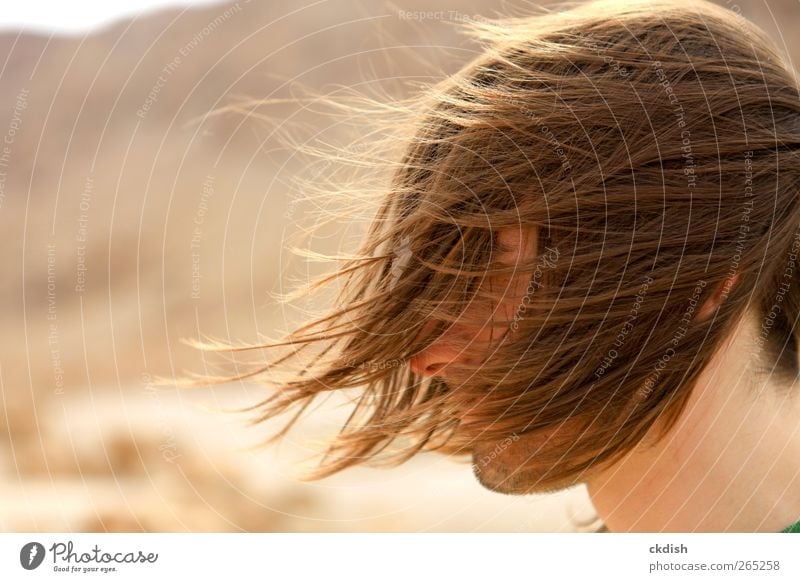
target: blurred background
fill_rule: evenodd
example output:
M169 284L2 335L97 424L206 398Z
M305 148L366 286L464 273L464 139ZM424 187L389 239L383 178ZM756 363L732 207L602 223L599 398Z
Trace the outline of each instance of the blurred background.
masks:
M395 469L356 468L313 484L297 480L298 468L306 468L349 411L335 402L325 402L282 442L267 449L255 447L271 427L250 425L223 410L255 403L267 393L262 385L246 382L189 391L154 387L153 379L214 370L209 359L180 341L206 335L236 342L254 342L303 322L303 309L280 305L271 294L287 292L321 272L321 266L289 252L290 242L313 222L314 208L299 196L292 178L309 173L309 163L290 149L273 127L287 121L283 136L340 135L334 120L304 108L295 98L298 84L324 94L342 87L364 87L389 99L407 96L414 82L432 82L461 67L478 49L452 25L458 20L493 16L498 12L525 13L525 5L476 0L370 2L334 0L240 0L236 2L161 3L157 2L30 2L5 12L0 27L0 230L3 240L0 318L0 528L4 531L576 531L594 515L582 486L554 495L509 497L485 491L474 479L468 464L436 455L420 456ZM718 2L757 22L797 63L800 5L795 0ZM340 222L315 234L309 245L317 251L336 253L364 227ZM267 111L272 123L235 113L207 115L241 97L285 99Z

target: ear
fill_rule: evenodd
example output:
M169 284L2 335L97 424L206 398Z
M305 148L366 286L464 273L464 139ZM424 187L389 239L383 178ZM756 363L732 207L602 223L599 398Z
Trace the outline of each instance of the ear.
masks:
M722 304L732 288L739 281L739 274L738 272L722 281L712 295L705 302L696 315L696 321L701 322L711 317L714 313Z

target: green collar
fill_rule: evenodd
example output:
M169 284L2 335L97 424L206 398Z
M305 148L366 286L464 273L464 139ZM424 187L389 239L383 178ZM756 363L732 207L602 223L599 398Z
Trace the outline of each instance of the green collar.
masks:
M779 533L800 533L800 521L799 521L795 523L780 531L782 532Z

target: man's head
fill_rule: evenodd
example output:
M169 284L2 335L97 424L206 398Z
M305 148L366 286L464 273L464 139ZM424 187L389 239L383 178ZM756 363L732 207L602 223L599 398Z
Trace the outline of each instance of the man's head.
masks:
M593 469L616 461L639 442L657 422L666 431L680 414L698 377L747 312L761 323L758 361L787 380L798 375L795 324L800 311L797 253L800 248L800 109L798 89L788 67L763 33L732 12L704 2L605 2L508 22L471 24L486 46L482 54L420 98L405 153L356 260L348 261L337 275L346 279L332 314L288 337L301 347L322 341L330 346L263 405L266 417L331 390L358 387L362 392L353 416L329 452L332 460L314 476L323 476L374 458L394 441L406 445L393 459L401 462L422 449L472 456L475 473L487 487L512 494L558 488L584 480Z

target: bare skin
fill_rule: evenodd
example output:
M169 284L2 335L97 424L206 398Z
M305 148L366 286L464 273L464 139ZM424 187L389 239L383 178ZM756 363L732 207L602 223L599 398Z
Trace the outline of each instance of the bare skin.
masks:
M630 532L760 532L777 532L800 519L800 399L797 395L800 386L780 387L773 378L758 381L751 360L759 323L749 312L701 375L677 424L657 443L652 435L656 428L632 451L612 466L598 467L583 477L596 510L611 531ZM536 465L536 451L553 439L571 438L567 422L547 437L522 436L499 447L495 441L476 443L473 452L478 480L488 489L509 494L523 494L544 491L538 484L547 468ZM518 304L528 282L522 274L508 282L508 301L501 302L494 314L487 314L488 326L469 332L457 325L409 362L417 374L447 378L446 365L464 356L464 347L472 340L484 341L495 331L490 320L510 313ZM535 238L530 232L511 230L499 233L504 261L515 265L523 253L536 253ZM698 311L697 318L710 318L724 299L720 288ZM547 490L560 489L575 484L569 481ZM729 287L737 282L735 277L725 282ZM469 422L469 410L461 420Z
M770 379L757 383L750 363L751 345L759 325L755 318L748 316L703 372L679 421L662 441L653 443L649 437L617 464L589 479L587 485L595 507L611 531L777 532L800 519L800 408L797 397L798 385L784 391ZM708 317L716 306L707 303L703 310Z

